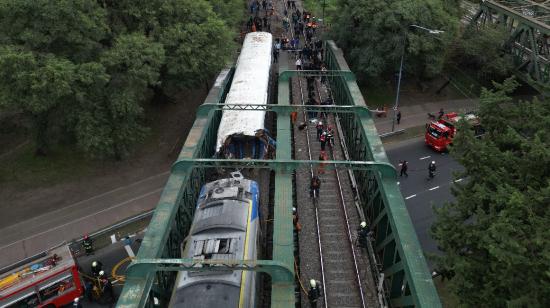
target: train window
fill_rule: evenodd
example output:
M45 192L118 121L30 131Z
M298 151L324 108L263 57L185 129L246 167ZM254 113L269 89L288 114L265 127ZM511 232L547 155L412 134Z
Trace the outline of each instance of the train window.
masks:
M230 254L234 254L237 248L238 238L221 238L219 239L212 239L195 241L194 246L194 256L204 256L208 259L213 257L213 255Z

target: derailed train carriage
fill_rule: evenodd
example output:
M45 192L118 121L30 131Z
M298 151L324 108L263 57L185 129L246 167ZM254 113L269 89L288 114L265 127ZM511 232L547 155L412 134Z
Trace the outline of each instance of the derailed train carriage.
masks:
M269 95L269 85L272 56L272 34L265 32L253 32L246 35L240 55L238 59L231 87L226 97L225 104L236 105L256 104L262 105L267 104ZM226 158L249 159L261 159L270 158L274 152L276 144L265 127L265 111L247 110L224 110L218 131L216 149L217 156Z
M233 173L233 178L221 179L205 184L201 190L190 232L183 245L182 257L200 260L256 260L259 247L258 242L260 237L259 206L259 188L256 182L242 177L239 173ZM257 302L257 274L252 271L229 270L227 271L183 271L178 274L169 307L255 307ZM231 86L224 103L233 105L260 104L267 104L269 95L269 84L272 55L272 37L270 33L262 32L253 32L246 35L237 63ZM218 130L216 156L226 158L251 159L263 159L270 158L277 145L265 127L265 111L224 109Z
M256 182L244 178L238 173L233 173L232 178L222 179L205 184L201 190L192 226L189 234L185 241L185 247L181 257L199 260L242 260L253 260L257 259L259 235L259 188ZM183 271L178 273L176 284L172 297L170 307L256 307L257 281L256 273L251 271L229 270L227 271Z

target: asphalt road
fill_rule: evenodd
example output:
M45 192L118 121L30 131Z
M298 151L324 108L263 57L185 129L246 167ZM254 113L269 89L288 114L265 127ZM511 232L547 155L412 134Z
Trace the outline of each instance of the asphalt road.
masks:
M88 256L82 256L76 259L81 269L81 272L86 275L91 275L91 263L96 260L101 262L103 264L102 268L112 281L115 297L117 300L123 288L123 282L111 276L112 269L117 263L121 263L116 273L118 275L125 275L125 271L129 260L123 261L129 257L137 254L143 236L143 232L141 232L135 236L131 237L129 241L119 241L101 249L95 251L94 255ZM87 308L106 307L111 307L115 304L100 304L96 302L91 302L84 298L83 301L83 306Z
M399 178L399 185L418 237L423 250L427 253L438 253L437 245L430 235L430 228L435 219L432 207L440 207L446 202L455 200L450 190L453 180L453 172L463 169L459 164L446 153L440 154L425 145L423 139L419 138L388 145L385 147L387 155L391 162L400 171L399 160L407 160L408 164L408 177L403 177ZM432 180L428 180L428 165L432 160L436 162L437 169L436 175Z

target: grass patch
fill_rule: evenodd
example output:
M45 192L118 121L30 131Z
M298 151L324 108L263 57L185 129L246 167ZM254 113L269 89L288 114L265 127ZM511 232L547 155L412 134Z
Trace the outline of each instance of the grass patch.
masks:
M388 106L389 109L393 106L395 98L395 93L385 85L376 85L360 85L360 89L365 99L369 109L375 109L379 107Z
M55 184L80 178L93 172L95 163L86 158L82 153L76 151L68 146L58 146L52 149L46 157L35 156L34 152L35 150L34 144L30 142L0 160L0 183L5 184L9 184L19 188L29 188Z
M441 281L440 277L438 277L433 279L435 285L441 301L443 307L450 308L461 307L458 300L456 296L448 290L447 285L443 282Z

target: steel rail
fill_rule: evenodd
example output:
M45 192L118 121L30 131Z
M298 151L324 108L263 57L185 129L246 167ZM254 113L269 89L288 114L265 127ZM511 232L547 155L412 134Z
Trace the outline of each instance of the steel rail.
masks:
M319 223L318 206L316 193L317 192L313 191L313 201L315 212L315 217L317 228L317 233L319 252L320 258L321 276L323 288L324 296L323 298L324 302L325 308L328 308L326 285L324 266L324 262L323 258L321 240L319 227ZM300 104L302 107L302 114L304 122L306 125L308 124L305 105L301 77L297 76L297 78L300 90ZM312 160L311 149L311 144L309 136L309 127L306 126L306 139L308 150L308 156L309 160ZM312 180L314 175L313 169L313 166L314 165L310 164L310 176ZM291 32L291 36L294 37L294 27L291 23L289 27Z
M365 308L367 307L364 295L363 285L361 279L357 258L354 247L350 227L349 219L346 207L346 204L343 193L342 185L338 170L335 169L336 178L338 186L338 191L340 198L341 207L343 211L344 215L349 246L352 254L354 266L356 277L355 277L358 285L361 301L362 307ZM341 126L337 122L336 129L338 134L341 141L344 141L340 137L344 133L337 129ZM320 102L322 102L321 91L320 93L319 87L316 87ZM330 147L330 151L333 159L335 159L333 150L334 144ZM333 117L337 120L337 116L336 113ZM327 113L327 120L329 115Z
M324 295L323 297L325 308L328 308L327 296L326 281L325 277L324 260L323 256L321 239L319 223L318 207L317 196L314 190L313 192L314 196L313 201L315 212L316 227L317 234L319 251L320 259L321 275ZM311 145L309 135L309 127L306 127L306 138L308 149L308 154L309 160L312 160L311 149ZM304 102L303 89L301 81L301 77L298 77L298 82L300 89L301 105L305 106ZM303 119L307 126L307 122L308 124L305 108L303 108ZM310 174L312 179L314 175L313 170L313 166L310 164Z
M383 275L379 270L377 257L372 246L372 243L369 239L367 247L367 252L369 259L371 271L374 275L375 284L385 287ZM361 221L366 221L367 219L364 214L360 209L361 197L358 191L357 184L353 170L348 170L348 175L352 183L352 188L355 190L354 193L356 208L359 214ZM339 115L335 112L334 116L340 140L340 145L343 151L344 156L346 160L350 160L350 158L346 142L344 138ZM376 288L379 303L381 307L389 307L384 291L381 292L381 288ZM330 84L329 85L325 85L331 97L334 97ZM389 295L389 289L385 289Z

